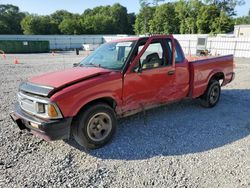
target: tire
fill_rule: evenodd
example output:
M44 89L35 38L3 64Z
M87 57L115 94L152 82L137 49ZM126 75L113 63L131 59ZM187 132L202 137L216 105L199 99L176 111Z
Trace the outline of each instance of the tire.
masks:
M102 103L98 103L96 104L88 107L79 113L76 118L73 124L72 131L73 136L76 142L87 149L96 149L101 147L105 145L112 139L114 134L116 130L117 122L114 110L109 106L106 104Z
M204 94L200 97L201 104L203 107L210 108L214 107L219 101L221 92L221 87L219 81L215 80L214 80L210 82L208 87Z

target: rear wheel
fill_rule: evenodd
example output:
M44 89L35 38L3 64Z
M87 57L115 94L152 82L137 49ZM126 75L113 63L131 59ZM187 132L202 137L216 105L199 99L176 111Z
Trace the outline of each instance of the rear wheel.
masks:
M99 103L97 104L89 107L79 113L73 126L73 135L77 143L86 148L90 149L94 149L99 148L103 146L109 142L112 138L115 132L117 123L114 111L111 107L103 103Z
M205 93L200 97L202 107L203 106L209 108L214 107L218 102L220 98L221 88L219 81L215 80L214 80L212 81L211 81Z

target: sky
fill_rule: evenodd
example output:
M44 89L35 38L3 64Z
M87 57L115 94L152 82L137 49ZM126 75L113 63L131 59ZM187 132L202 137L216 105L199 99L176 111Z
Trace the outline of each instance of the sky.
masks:
M19 7L21 11L23 11L31 13L35 13L41 15L47 15L59 10L63 9L73 13L83 13L85 9L89 8L93 8L97 6L104 5L111 5L118 2L119 3L124 6L127 7L129 13L132 12L138 13L140 8L139 4L139 0L0 0L0 4L11 4L15 5ZM237 15L238 16L243 16L247 15L250 8L250 0L245 0L246 4L244 6L236 7ZM174 0L169 0L172 1Z

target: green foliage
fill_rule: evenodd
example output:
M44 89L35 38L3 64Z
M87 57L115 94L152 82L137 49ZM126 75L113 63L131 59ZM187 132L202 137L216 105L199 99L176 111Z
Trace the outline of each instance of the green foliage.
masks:
M150 31L150 23L152 20L154 16L155 10L157 8L153 7L146 6L142 8L140 12L137 16L135 22L135 24L134 29L136 34L142 34L149 33Z
M70 15L65 17L64 17L62 21L61 21L59 25L60 33L66 34L69 35L74 35L83 33L80 31L82 30L81 25L79 21L80 17L79 15L73 15L75 16Z
M232 0L228 1L220 0L205 0L206 5L200 0L180 0L176 2L167 3L159 5L158 4L159 1L152 1L140 0L141 8L139 13L136 18L135 25L135 34L156 33L170 33L193 34L198 33L205 34L209 33L213 34L222 33L227 33L233 31L233 20L232 16L236 5L244 4L244 1L240 0ZM159 6L149 6L153 4Z
M39 34L54 34L58 33L58 27L56 23L51 20L49 16L42 16L32 15L28 15L21 21L21 25L24 34L34 35Z
M150 0L152 1L144 0L139 0L140 5L141 7L140 12L136 17L135 21L134 30L136 34L143 34L152 32L151 24L154 24L154 26L152 27L157 27L155 25L155 20L154 22L153 20L156 8L157 7L159 2L162 2L166 0ZM155 6L150 6L150 5L154 5Z
M0 5L0 34L64 34L134 34L133 29L136 17L134 13L128 14L127 9L118 3L111 6L100 6L93 9L86 9L82 15L73 14L65 10L59 10L48 16L42 16L20 13L18 7L11 5Z
M232 19L229 17L227 15L224 11L221 11L219 17L215 18L214 22L212 24L211 29L211 33L216 34L223 33L227 33L231 31L233 31L234 28L233 19Z
M235 24L237 25L246 24L250 24L250 15L246 16L243 16L235 19Z
M111 13L111 18L113 18L114 28L115 31L119 34L123 34L127 33L128 25L128 20L127 9L119 4L118 3L114 4L110 9Z
M108 34L113 34L115 31L112 26L114 25L113 21L110 17L106 17L106 16L99 14L97 14L93 16L85 16L83 20L83 25L82 25L85 30L86 33L97 34L105 33Z
M50 16L53 21L54 22L59 25L64 19L73 17L73 14L65 10L59 10L55 12L50 15Z
M87 9L82 16L82 27L84 28L85 32L85 33L98 34L103 34L101 33L110 34L127 34L125 33L133 34L133 26L135 19L135 15L133 14L127 14L127 9L119 4L117 3L112 6L100 6L93 9Z
M214 34L232 32L234 24L250 24L250 10L248 16L236 18L231 17L235 14L235 6L244 4L244 0L183 0L173 1L166 3L162 3L166 0L139 0L140 6L141 6L140 11L136 16L133 12L128 14L127 9L118 3L111 6L99 6L92 9L86 9L82 15L71 13L65 10L59 10L48 16L41 16L20 12L18 7L11 5L0 5L0 34L84 34L126 34L165 33L182 33L180 34L210 33Z
M192 0L188 1L180 0L175 5L175 9L177 13L177 17L179 18L180 22L180 27L179 32L182 34L188 33L189 34L193 34L197 33L197 28L196 24L198 15L202 6L202 3L198 0Z
M241 6L245 4L245 1L243 0L205 0L206 3L214 5L220 9L218 10L220 10L224 12L230 16L236 15L235 8L237 5Z
M198 15L196 24L197 24L198 33L205 34L210 33L212 28L212 25L216 18L220 16L220 10L214 5L209 5L207 6L203 5L200 10L201 13Z
M19 8L15 6L7 4L8 5L1 5L0 3L0 34L21 34L22 32L21 26L20 23L23 18L24 18L25 14L19 11Z
M129 13L128 16L128 25L127 34L134 34L134 26L136 18L136 17L135 13Z
M162 33L179 33L179 20L176 15L175 9L175 5L172 3L165 3L167 4L163 4L157 7L156 8L153 18L149 23L150 23L150 32L153 33L161 34Z

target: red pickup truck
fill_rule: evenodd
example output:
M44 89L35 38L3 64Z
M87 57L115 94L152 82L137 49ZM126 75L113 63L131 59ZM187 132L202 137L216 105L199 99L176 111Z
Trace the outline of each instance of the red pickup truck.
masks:
M115 132L117 124L116 119L137 113L154 107L183 99L188 97L194 99L199 98L203 106L208 107L212 107L216 105L220 97L221 87L231 82L234 78L234 64L232 55L217 57L210 57L206 59L202 57L189 61L185 58L181 47L176 39L171 35L160 35L155 36L136 38L130 38L113 41L104 44L74 67L66 70L46 74L32 78L20 85L18 95L18 102L15 107L15 111L10 114L12 118L21 129L26 129L46 140L51 140L66 139L70 137L71 133L77 142L82 146L92 149L101 147L110 141Z

